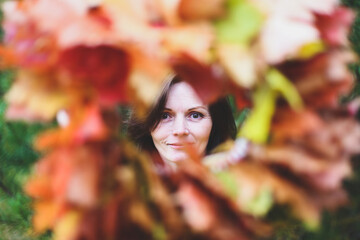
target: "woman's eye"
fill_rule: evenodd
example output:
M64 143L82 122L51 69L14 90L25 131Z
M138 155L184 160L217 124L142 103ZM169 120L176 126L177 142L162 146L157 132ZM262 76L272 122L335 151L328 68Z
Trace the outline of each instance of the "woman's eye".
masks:
M204 114L197 112L192 112L191 114L190 112L190 117L193 119L199 119L204 117Z
M166 112L165 112L161 114L161 119L164 120L169 118L170 116L170 114Z

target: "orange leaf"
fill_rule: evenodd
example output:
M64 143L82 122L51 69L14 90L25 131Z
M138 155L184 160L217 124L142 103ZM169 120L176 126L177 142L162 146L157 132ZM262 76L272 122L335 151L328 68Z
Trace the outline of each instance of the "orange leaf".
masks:
M52 195L53 197L53 193L51 190L51 185L50 178L47 176L42 175L40 176L36 176L31 179L26 183L25 187L25 191L28 195L32 197L46 199L51 197Z
M83 111L79 112L76 107L70 116L70 124L62 128L47 131L39 135L34 144L35 148L39 150L44 150L48 148L52 148L58 146L65 146L78 145L90 140L99 140L103 139L108 135L108 131L102 119L99 107L94 105L92 105L83 107Z
M300 112L296 112L290 109L278 109L276 113L271 127L271 131L274 137L274 141L288 139L295 139L306 135L312 132L323 126L323 122L319 116L313 112L309 110L305 110Z
M59 215L60 211L60 207L57 203L48 201L41 201L35 203L34 206L35 213L33 218L33 222L34 228L36 232L41 233L48 229L53 227Z
M209 19L218 17L224 14L225 12L225 1L223 0L199 0L195 1L187 0L181 0L178 9L179 7L179 15L183 18L187 20Z

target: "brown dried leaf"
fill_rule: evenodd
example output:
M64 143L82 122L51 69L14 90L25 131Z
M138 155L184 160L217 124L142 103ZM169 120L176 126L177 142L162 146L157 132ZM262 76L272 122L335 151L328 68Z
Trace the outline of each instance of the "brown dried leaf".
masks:
M199 0L195 1L187 0L181 0L178 9L180 17L187 20L192 20L209 19L216 18L224 14L225 12L225 1L223 0Z
M321 208L317 207L308 197L306 192L282 178L278 176L265 167L257 163L242 162L231 168L230 171L234 173L239 185L239 193L237 201L240 206L244 206L248 201L256 197L262 189L269 189L272 193L275 199L275 202L282 204L289 204L292 208L294 214L305 221L309 226L313 227L319 224Z
M258 145L251 145L249 154L253 160L259 162L267 164L280 166L285 168L293 174L301 177L299 178L320 190L333 190L339 188L343 179L351 174L351 169L350 162L343 158L337 159L333 161L330 159L319 157L306 151L307 150L298 146L286 145L272 146L266 147Z
M314 112L310 110L306 109L302 111L295 111L289 108L278 108L273 119L271 127L272 136L274 141L279 141L289 139L294 139L302 137L312 133L318 129L323 126L323 122L319 116Z

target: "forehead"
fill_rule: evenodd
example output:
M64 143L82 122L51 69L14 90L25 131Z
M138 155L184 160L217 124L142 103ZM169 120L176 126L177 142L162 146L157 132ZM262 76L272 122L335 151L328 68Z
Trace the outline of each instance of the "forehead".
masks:
M185 82L180 82L173 85L172 85L169 91L167 103L166 101L166 107L184 106L185 107L205 106L205 105L194 89L191 85Z

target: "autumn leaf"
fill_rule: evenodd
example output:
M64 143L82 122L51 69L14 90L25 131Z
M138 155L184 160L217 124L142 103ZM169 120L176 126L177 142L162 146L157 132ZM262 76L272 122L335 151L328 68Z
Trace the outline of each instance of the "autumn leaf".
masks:
M33 73L25 71L19 72L16 80L12 85L10 89L5 95L5 99L9 104L9 108L6 114L7 118L12 119L18 119L32 121L40 120L47 121L53 119L58 111L62 108L66 108L71 100L71 96L67 95L67 91L58 87L54 84L50 84L46 82L43 75L37 75Z
M215 224L215 215L213 212L214 207L205 195L204 195L192 185L184 183L180 187L177 194L177 198L181 205L185 209L183 213L185 218L189 225L197 231L209 231L211 227Z
M56 48L54 48L55 40L51 34L39 30L31 18L31 14L27 13L28 8L27 4L19 5L18 3L6 1L3 6L4 15L6 16L3 24L4 32L4 41L6 44L6 50L11 53L12 61L23 67L31 67L37 70L43 70L54 64L54 58L56 54Z
M316 20L316 24L320 31L321 36L326 42L328 44L332 46L347 46L348 42L347 37L349 32L350 26L353 21L355 17L354 12L349 9L342 7L337 7L334 11L329 14L318 14Z
M78 212L72 211L74 212L69 212L64 215L56 225L54 229L54 240L63 240L74 239L76 235L79 221L81 216Z
M84 85L87 83L93 86L98 93L100 103L107 105L112 105L119 102L125 102L127 98L125 90L126 83L131 67L130 59L125 51L108 46L103 45L101 46L91 47L83 46L79 46L64 50L59 59L59 67L72 77L75 82L75 85L79 84Z
M309 0L200 0L196 1L140 0L52 0L22 0L4 3L4 43L0 50L2 66L19 68L17 77L6 96L8 104L7 118L31 121L50 121L56 118L58 126L39 134L34 143L35 149L42 151L42 157L35 165L33 174L26 183L25 190L34 200L34 227L37 232L53 231L55 239L243 239L268 238L272 228L262 222L274 204L289 206L293 214L311 228L318 226L323 209L334 209L346 203L347 197L341 182L351 175L350 155L359 153L360 125L353 117L357 104L342 107L338 100L339 96L348 93L354 81L347 68L348 63L356 60L348 47L346 36L354 16L336 0L319 1ZM165 81L174 73L192 85L204 102L208 104L227 94L233 94L238 107L252 107L235 140L224 143L202 160L192 147L186 147L190 159L177 163L177 170L166 168L157 152L145 153L119 135L118 126L127 127L120 121L115 106L131 104L143 117L154 103Z
M39 150L43 150L60 146L65 146L80 145L88 141L93 140L101 140L105 139L108 135L108 131L104 123L99 111L99 107L94 105L88 105L84 107L82 112L74 111L75 107L72 112L71 110L69 115L70 123L62 128L52 129L42 133L38 137L34 142L35 148Z
M239 44L243 46L247 47L253 38L258 34L261 29L263 21L263 17L261 13L250 1L235 0L231 0L227 2L227 12L226 16L215 23L215 25L217 32L217 39L220 43Z
M225 0L210 0L212 1L207 0L193 1L185 0L181 0L178 7L178 13L180 17L186 20L192 20L209 19L216 18L223 15L225 12Z
M277 176L267 169L256 164L242 162L231 170L236 177L239 188L239 192L237 202L240 206L247 207L250 211L249 204L257 198L262 191L270 191L274 197L274 201L283 204L290 204L295 215L303 219L309 227L314 227L319 224L320 214L320 209L307 196L305 192L283 179Z
M216 100L224 94L226 90L227 81L223 78L223 74L219 68L218 70L216 65L207 65L197 61L197 60L186 54L182 54L182 55L174 58L171 60L174 69L180 78L192 85L195 90L202 100L206 103L214 102Z
M256 59L255 53L250 52L250 50L243 46L234 44L219 44L217 47L217 53L220 62L230 76L234 83L241 87L248 88L252 88L258 81L261 69L260 64Z
M250 150L250 156L255 160L253 161L262 162L268 164L281 166L287 169L295 175L302 175L305 182L309 182L312 187L316 187L323 190L333 190L340 187L343 179L351 175L350 163L342 158L333 160L319 157L299 147L290 145L281 145L279 146L268 146L270 147L253 146ZM323 181L310 181L315 179L318 176L323 176ZM314 176L314 178L310 180L304 176Z
M296 110L300 110L303 106L302 99L294 85L292 84L290 80L285 77L282 73L275 69L271 69L267 72L266 79L269 84L270 88L274 90L279 92L287 101L292 108Z
M212 56L210 50L215 39L214 32L210 24L204 23L195 23L176 27L170 28L164 28L161 35L162 45L166 51L168 51L169 55L175 57L178 55L186 55L198 61L203 64L206 64L210 62Z
M314 112L310 110L305 110L297 112L293 110L286 108L278 109L275 114L271 128L272 136L275 141L279 141L289 139L289 138L294 139L298 138L303 137L316 131L324 125L323 120Z
M238 135L246 138L257 143L265 143L269 135L270 128L271 124L271 120L273 116L275 109L275 104L277 93L268 86L264 85L253 94L254 98L253 103L254 101L254 107L252 111L244 123L243 127L239 131Z
M33 219L34 230L39 233L41 233L48 229L52 228L53 227L60 212L60 207L57 203L49 201L41 201L34 204L34 208L35 212Z
M268 19L262 31L260 40L263 53L266 61L271 64L276 64L281 62L289 58L295 58L300 49L305 45L315 42L318 42L319 38L319 33L315 26L303 21L297 21L293 19L288 19L284 17L275 14Z

